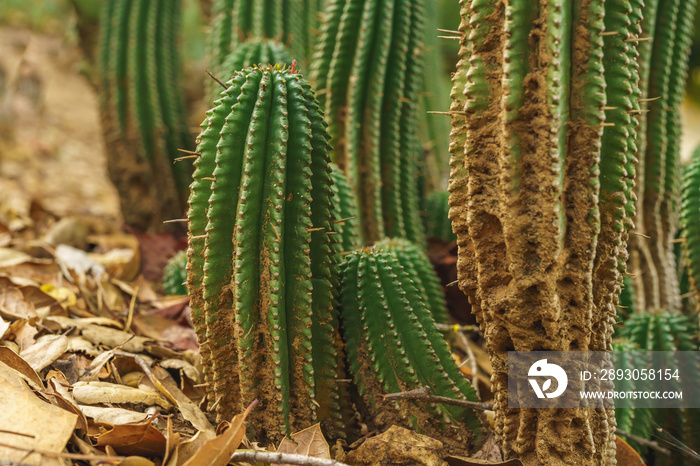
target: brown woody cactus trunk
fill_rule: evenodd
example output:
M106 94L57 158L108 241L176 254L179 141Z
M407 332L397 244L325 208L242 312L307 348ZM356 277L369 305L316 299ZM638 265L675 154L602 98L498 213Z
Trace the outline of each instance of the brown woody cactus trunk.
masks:
M459 286L468 295L487 342L493 368L492 382L495 395L496 431L506 458L518 457L527 465L544 464L594 465L615 463L614 409L508 409L507 351L610 351L615 308L625 267L627 234L634 212L632 189L636 164L633 133L636 127L638 87L635 63L640 1L612 0L538 0L462 0L461 59L453 79L450 215L459 245Z

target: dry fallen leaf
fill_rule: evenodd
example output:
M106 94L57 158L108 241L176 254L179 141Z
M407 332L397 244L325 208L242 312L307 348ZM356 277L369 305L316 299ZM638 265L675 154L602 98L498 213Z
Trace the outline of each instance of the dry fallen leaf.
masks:
M111 446L119 455L130 455L157 456L161 457L165 454L166 440L163 434L151 423L150 418L135 424L107 425L100 426L101 432L94 437L97 446Z
M645 464L639 453L622 438L620 436L616 436L616 460L618 466L644 466Z
M115 425L137 423L142 421L150 416L150 414L138 412L121 408L109 408L84 405L79 405L80 409L86 417L90 418L97 422L102 423Z
M419 464L427 466L440 466L444 463L442 458L443 444L437 440L398 426L391 426L387 431L367 440L359 447L347 455L348 463L358 465L409 464Z
M93 381L91 382L78 382L73 385L73 397L78 403L89 404L109 403L112 404L139 404L152 405L156 404L165 409L170 409L172 405L155 391L148 391L123 385L116 384L105 382Z
M319 423L291 435L291 438L284 438L281 442L277 450L278 453L286 453L299 454L312 457L331 459L329 446L323 435Z
M232 420L228 429L221 434L205 442L195 454L184 463L184 466L197 466L201 465L216 466L223 466L227 465L232 454L240 445L246 432L244 421L256 403L255 402L248 407L244 413L235 416Z
M44 389L45 387L35 370L29 365L30 364L13 351L5 347L0 347L0 361L21 374L28 379L38 387Z
M0 384L2 391L0 398L0 444L10 445L21 449L0 447L0 458L25 464L38 464L50 466L63 464L58 458L35 454L27 455L26 449L34 449L56 453L62 452L71 436L75 427L77 419L75 414L40 400L17 374L13 369L0 361Z
M68 347L68 338L63 335L46 335L39 338L35 344L20 352L20 356L36 371L38 372L51 364L64 354Z

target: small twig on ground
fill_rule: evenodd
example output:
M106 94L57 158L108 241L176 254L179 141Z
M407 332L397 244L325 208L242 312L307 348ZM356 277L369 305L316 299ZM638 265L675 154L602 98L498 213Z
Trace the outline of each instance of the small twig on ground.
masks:
M384 399L394 399L411 400L445 404L458 406L481 410L493 410L493 403L474 402L463 400L458 400L441 396L432 395L429 387L426 386L421 388L403 392L388 394L384 395Z
M297 454L253 451L237 451L232 454L230 461L235 462L260 463L285 464L319 466L347 466L346 464L334 460L308 456Z
M467 359L470 363L470 368L472 376L471 383L479 400L481 400L478 387L478 371L476 358L471 348L469 341L464 332L457 332L457 333L465 348L466 355Z
M649 447L658 451L666 455L670 455L671 451L661 446L656 442L643 438L622 430L616 427L616 434L625 437L638 443L641 445Z

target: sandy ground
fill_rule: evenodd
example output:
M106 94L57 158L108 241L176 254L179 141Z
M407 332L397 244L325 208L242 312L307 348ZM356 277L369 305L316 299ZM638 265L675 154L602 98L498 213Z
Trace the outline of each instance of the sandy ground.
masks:
M117 193L107 178L104 146L99 122L97 97L94 89L80 70L85 64L78 49L59 38L37 34L24 30L0 27L0 190L6 196L13 192L23 192L49 212L59 217L70 215L90 215L115 218L119 216Z

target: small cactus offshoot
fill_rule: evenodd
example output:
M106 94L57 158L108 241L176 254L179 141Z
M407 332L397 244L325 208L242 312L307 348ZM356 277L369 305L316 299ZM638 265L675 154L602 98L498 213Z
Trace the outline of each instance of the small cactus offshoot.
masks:
M183 250L175 254L166 264L162 280L163 290L169 295L187 295L187 288L186 283L187 273L186 269L187 263L187 253Z

